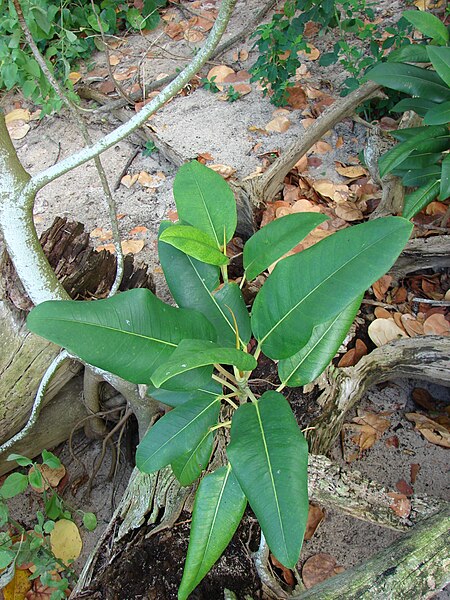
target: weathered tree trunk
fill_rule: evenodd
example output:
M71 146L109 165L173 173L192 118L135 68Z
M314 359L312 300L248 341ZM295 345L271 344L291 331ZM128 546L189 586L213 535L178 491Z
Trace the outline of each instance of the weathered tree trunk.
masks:
M328 580L295 597L294 600L387 600L424 599L429 598L444 587L450 580L450 557L449 553L450 533L450 509L446 507L438 513L416 526L408 533L367 561Z
M26 327L25 318L32 304L22 287L5 252L1 261L0 302L0 444L11 437L23 426L31 409L42 375L60 350L57 346L29 332ZM115 277L116 257L105 251L96 253L89 244L89 237L81 223L68 223L66 219L56 218L52 226L41 236L41 244L50 263L68 294L74 298L106 297ZM125 260L124 273L121 289L140 287L153 287L152 276L143 269L134 269L133 258L130 254ZM66 361L58 370L50 385L44 403L49 402L82 367L75 361ZM35 454L46 446L50 447L68 438L59 436L46 440L42 432L42 445L35 443ZM79 420L78 411L67 411L67 423L76 424L72 416ZM59 398L69 398L65 393Z

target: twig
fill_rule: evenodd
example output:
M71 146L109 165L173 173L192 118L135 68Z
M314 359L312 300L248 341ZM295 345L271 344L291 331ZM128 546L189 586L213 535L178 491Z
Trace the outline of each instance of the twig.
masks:
M113 191L117 191L120 187L122 178L126 175L129 168L136 157L139 153L141 148L137 148L131 156L130 156L121 172L118 177L117 181L113 189Z
M411 302L418 303L423 303L438 306L450 307L450 301L444 300L435 300L426 298L414 297Z

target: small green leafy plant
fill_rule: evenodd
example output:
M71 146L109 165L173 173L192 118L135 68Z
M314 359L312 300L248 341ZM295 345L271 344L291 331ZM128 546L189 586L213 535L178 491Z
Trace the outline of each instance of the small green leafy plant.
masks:
M51 600L65 599L70 580L74 580L75 575L72 569L56 558L51 549L49 534L53 531L56 522L61 519L72 520L72 513L57 492L52 488L41 466L45 465L51 469L58 469L62 466L59 458L47 450L43 450L41 465L24 456L12 453L7 459L16 462L19 467L29 467L28 473L15 472L7 476L0 489L0 527L8 527L9 532L0 532L0 568L3 572L0 577L0 589L6 586L13 578L17 566L32 563L35 569L29 579L40 579L41 583L54 589L51 595ZM42 493L43 509L36 512L36 523L31 531L27 530L10 515L7 500L25 492L29 487ZM76 511L81 518L85 527L90 531L96 529L97 521L94 513ZM65 576L58 579L52 578L52 573L57 570L63 571Z
M160 19L158 9L166 4L166 0L144 0L142 9L138 9L120 0L104 0L95 3L95 13L90 0L76 0L75 2L50 0L21 0L23 14L35 42L50 68L66 88L68 96L75 102L78 98L68 77L73 65L91 55L96 48L103 50L102 32L107 35L113 35L125 27L135 30L152 29L158 25ZM0 89L10 90L16 86L20 88L24 95L42 108L42 115L61 109L62 102L47 80L39 65L26 45L15 8L11 0L0 0Z
M435 16L424 12L410 10L402 14L408 20L428 39L427 43L408 45L391 54L388 61L377 65L367 73L367 78L377 82L388 88L403 92L411 96L400 101L392 108L393 112L415 111L423 119L423 126L389 132L399 143L381 157L379 163L380 177L390 173L401 177L404 186L416 188L405 196L403 216L410 219L434 199L446 200L450 195L450 45L449 29ZM432 68L420 67L408 63L431 63Z
M328 217L314 213L294 214L275 220L253 235L245 244L243 253L244 275L240 286L228 277L227 245L234 235L237 222L236 204L231 189L219 175L194 160L180 168L173 184L179 223L162 222L159 235L159 256L165 278L178 307L165 304L146 289L136 289L105 300L90 302L67 301L42 303L28 315L29 329L63 346L82 359L137 384L147 384L149 396L174 408L151 427L137 449L136 462L139 469L149 474L170 465L181 485L189 485L201 477L194 505L189 547L178 599L186 599L218 559L230 541L249 502L273 554L284 566L294 567L299 558L308 512L307 476L308 446L283 391L286 386L297 387L313 381L332 360L357 312L364 290L389 269L408 239L413 225L401 217L382 218L339 231L303 252L281 258ZM280 386L259 396L252 387L252 374L262 353L277 363ZM240 287L259 276L276 260L280 260L259 291L249 314ZM208 466L215 446L223 464L215 470Z
M254 34L257 38L255 44L259 51L259 57L251 69L253 81L262 81L264 94L271 90L271 102L279 106L287 101L287 90L292 84L291 80L300 64L298 51L309 52L308 44L304 37L305 27L310 22L316 23L322 32L331 28L339 30L339 35L332 51L321 55L319 62L322 66L329 66L339 62L351 75L346 80L342 96L359 87L361 77L365 70L380 60L388 49L400 47L406 42L409 29L407 21L401 19L395 27L380 28L375 22L374 3L366 0L286 0L282 14L275 14L272 21L259 27ZM384 32L391 35L384 40Z
M156 146L154 142L152 140L148 140L145 144L142 152L143 156L148 157L149 157L153 154L158 151Z
M227 91L227 93L226 97L227 101L231 103L236 101L240 99L241 98L241 94L231 85L230 85Z
M215 82L216 78L216 76L212 76L209 80L207 77L201 78L200 82L204 89L213 93L217 93L220 91L218 87Z

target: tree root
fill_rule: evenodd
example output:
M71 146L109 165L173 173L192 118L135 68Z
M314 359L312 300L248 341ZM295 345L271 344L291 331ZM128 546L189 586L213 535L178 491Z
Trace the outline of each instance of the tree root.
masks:
M348 412L361 398L366 390L374 384L400 377L426 380L446 386L450 386L450 372L448 360L450 353L450 338L438 336L418 336L392 342L374 350L368 355L362 358L356 366L337 370L333 367L328 368L318 381L325 382L325 389L317 401L324 407L321 415L313 424L314 428L307 433L310 444L310 451L314 454L326 454L340 433L345 418Z

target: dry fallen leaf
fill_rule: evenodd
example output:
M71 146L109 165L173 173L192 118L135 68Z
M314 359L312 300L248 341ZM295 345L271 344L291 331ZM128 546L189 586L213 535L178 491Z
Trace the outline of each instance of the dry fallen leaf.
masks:
M384 297L385 294L388 290L392 282L392 277L389 275L385 275L378 279L372 286L373 292L377 299L381 301Z
M27 133L28 133L30 129L30 125L26 122L22 120L12 120L7 126L8 131L11 139L15 140L19 140L25 137Z
M273 566L280 570L282 574L284 580L287 585L291 586L295 586L295 578L293 573L290 569L286 567L276 559L277 558L270 553L270 560Z
M409 499L404 494L393 492L387 494L392 500L390 507L395 513L399 518L404 518L408 517L411 511L411 503Z
M450 432L442 425L420 413L406 413L405 415L408 420L414 422L416 430L420 432L429 442L446 448L450 448Z
M328 152L332 150L332 146L327 142L323 140L320 140L312 146L309 152L312 154L322 154Z
M380 319L376 319L368 326L368 334L375 345L379 347L392 341L404 337L409 337L395 322L393 318L386 319L385 317Z
M140 185L148 188L155 187L155 181L153 177L148 173L144 171L141 171L138 176L137 180Z
M305 109L308 105L308 99L302 85L298 84L291 87L287 88L286 92L287 98L287 104L295 109Z
M303 58L309 60L314 61L318 59L320 55L320 52L313 44L309 43L307 45L309 51L305 50L301 50L297 52L297 55L301 58Z
M382 307L376 307L374 311L375 317L378 318L382 318L387 319L391 318L392 315L391 314L389 311Z
M120 63L121 59L121 57L117 55L114 54L109 56L109 62L111 66L115 66Z
M310 503L309 508L307 521L304 539L308 540L312 538L315 532L324 519L325 515L324 511L318 506Z
M173 222L177 222L178 220L178 214L176 210L170 209L168 210L167 217L168 219Z
M357 424L356 430L358 434L351 439L357 444L358 444L361 450L366 450L373 446L375 442L381 438L384 433L390 426L390 421L384 417L370 412L366 412L358 416L353 418L353 422Z
M56 558L60 559L63 563L67 565L78 558L82 549L82 542L77 525L72 521L63 519L56 522L54 527L50 534L50 542L52 551Z
M423 330L425 335L441 335L446 336L450 335L450 323L448 322L443 314L435 313L428 317L425 321L423 325Z
M397 481L396 486L397 490L402 494L408 497L408 496L412 496L414 492L413 488L403 479L399 479L401 480Z
M146 233L148 230L149 229L144 226L137 226L130 230L129 234L132 235L143 233Z
M341 368L353 366L357 364L361 358L367 354L367 347L365 343L361 340L358 337L355 344L355 347L350 349L343 355L339 361L337 366Z
M70 83L74 84L78 83L81 79L82 77L81 73L77 72L70 72L68 76L68 79L72 82Z
M2 589L4 600L24 600L28 592L31 588L31 582L29 581L30 571L26 570L17 570L16 568L13 579Z
M307 589L311 588L315 585L343 571L342 567L337 566L336 559L331 555L323 553L319 553L310 557L303 566L302 571L302 579L304 584Z
M169 36L172 40L179 41L184 38L183 37L183 33L185 28L181 23L171 22L172 23L168 23L164 29L165 34Z
M99 227L98 227L93 230L92 230L90 234L91 238L99 239L101 241L105 241L111 239L112 239L112 231Z
M219 174L225 179L227 179L233 175L236 171L236 169L230 166L222 164L215 164L211 165L208 165L208 169L209 168Z
M37 493L42 493L51 487L56 488L60 482L64 477L66 473L66 469L64 464L57 468L52 468L45 464L38 464L37 466L43 477L43 486L40 488L33 488ZM34 473L34 467L30 467L29 474Z
M352 202L344 201L346 202L339 203L334 210L335 214L342 219L348 222L355 221L363 219L363 215L362 211L358 208Z
M121 184L128 188L128 189L132 187L136 182L138 179L139 175L137 172L136 174L130 175L128 174L122 177L121 182Z
M420 464L416 463L411 463L410 468L410 479L412 484L414 484L416 482L417 476L420 471L421 467Z
M291 122L288 117L281 115L271 120L265 127L266 131L271 132L284 133L290 128Z
M204 40L204 34L200 31L196 29L190 28L185 31L183 36L185 40L191 43L196 43L201 41Z
M30 112L29 110L20 108L21 109L15 109L5 115L5 121L8 126L11 122L18 121L16 120L28 122L30 119Z
M424 327L422 323L416 319L417 318L410 314L406 313L401 315L402 324L409 336L413 337L417 335L423 335L424 331Z
M228 75L235 73L233 69L225 65L218 65L209 70L207 75L207 79L211 80L214 76L215 78L214 82L217 84L220 83L224 83Z
M238 83L234 85L234 90L240 94L242 96L244 96L252 92L252 88L250 84L240 83Z
M336 171L341 175L348 178L353 179L357 179L363 177L367 175L366 169L360 165L350 166L344 166L337 162L336 167Z

